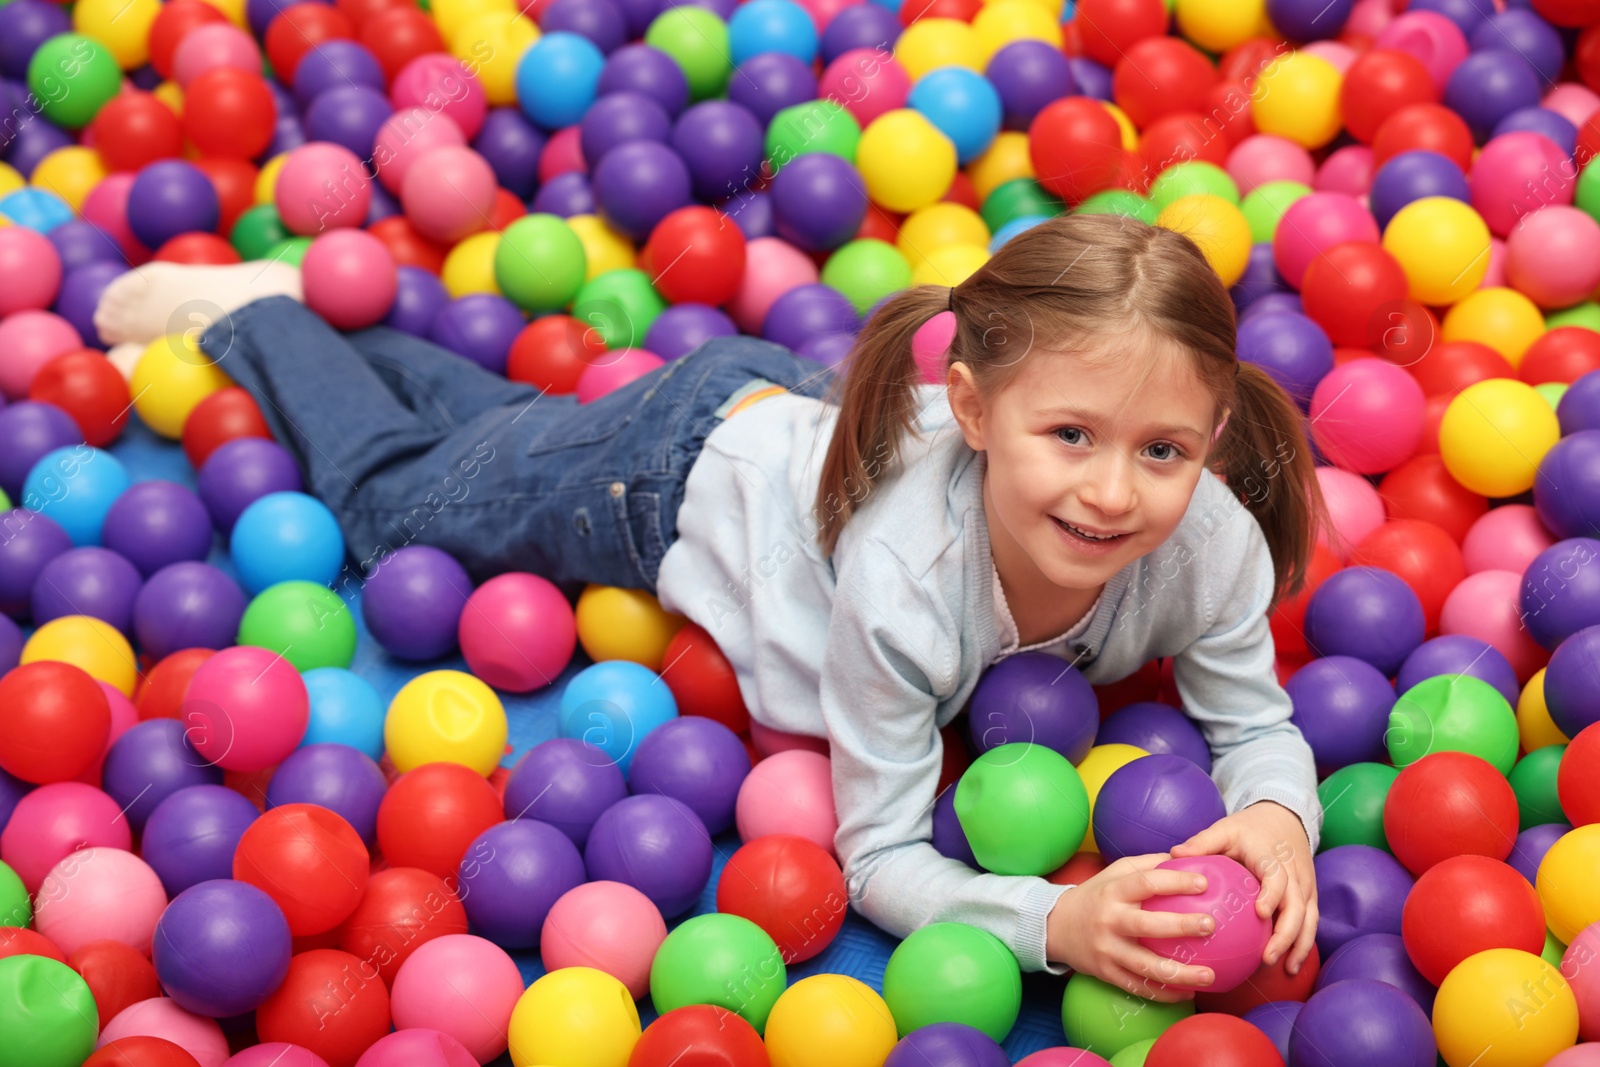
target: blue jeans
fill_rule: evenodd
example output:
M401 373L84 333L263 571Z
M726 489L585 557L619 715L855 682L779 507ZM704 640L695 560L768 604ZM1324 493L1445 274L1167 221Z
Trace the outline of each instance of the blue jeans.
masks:
M755 378L819 399L828 392L833 372L771 343L744 337L718 339L586 405L495 375L441 347L383 326L343 335L293 299L276 297L254 302L209 327L200 344L207 354L257 401L274 435L297 459L310 492L333 510L364 581L388 553L410 544L432 545L455 556L477 581L511 570L539 573L572 595L588 583L654 591L661 559L675 538L686 478L710 431L721 422L717 408Z

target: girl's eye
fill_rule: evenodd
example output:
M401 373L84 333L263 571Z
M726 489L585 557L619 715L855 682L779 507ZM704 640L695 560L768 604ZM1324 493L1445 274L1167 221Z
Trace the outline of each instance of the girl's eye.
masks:
M1151 446L1152 457L1160 461L1165 461L1180 458L1180 454L1174 445L1164 442L1160 442ZM1156 450L1162 450L1160 454L1157 454Z
M1083 430L1073 427L1067 427L1056 430L1059 439L1065 444L1074 445L1082 443L1083 439Z

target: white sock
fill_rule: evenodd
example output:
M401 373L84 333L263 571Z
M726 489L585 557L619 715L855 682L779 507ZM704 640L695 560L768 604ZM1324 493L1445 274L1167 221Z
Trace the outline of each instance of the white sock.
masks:
M304 300L299 268L280 261L254 261L231 265L189 265L155 261L118 276L105 290L96 309L94 323L103 341L113 345L128 342L143 344L169 334L181 334L206 325L257 299L278 295Z

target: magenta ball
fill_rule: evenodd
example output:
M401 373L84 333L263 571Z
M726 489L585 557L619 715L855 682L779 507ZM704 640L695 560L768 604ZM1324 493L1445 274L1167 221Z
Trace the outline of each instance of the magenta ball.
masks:
M48 237L30 228L12 225L0 230L0 317L22 310L47 308L54 302L63 277L63 270L60 255Z
M430 940L417 948L396 971L391 989L391 1005L395 1026L402 1031L418 1029L437 1031L460 1043L477 1063L488 1063L507 1050L507 1031L513 1009L525 989L517 964L505 950L482 937L465 934L450 934Z
M19 400L25 398L38 372L48 363L59 355L83 347L82 337L67 320L50 311L29 309L16 312L0 320L0 392L7 400Z
M1495 236L1506 237L1524 215L1547 207L1571 204L1575 193L1574 169L1568 156L1560 147L1542 135L1524 131L1516 131L1496 137L1486 144L1472 163L1469 174L1471 202Z
M528 692L553 683L570 662L578 641L572 605L554 584L534 574L515 572L494 577L472 593L462 611L458 631L459 644L470 670L490 686L511 692Z
M1507 237L1505 271L1509 283L1542 307L1548 309L1563 308L1585 300L1600 284L1600 225L1586 212L1570 205L1555 204L1527 214Z
M1311 262L1321 253L1338 245L1354 241L1379 243L1380 235L1377 225L1367 208L1352 195L1330 192L1316 192L1297 201L1286 211L1273 239L1274 256L1279 272L1292 287L1298 289Z
M447 146L436 149L426 157L424 165L411 168L402 183L401 200L406 216L420 235L441 244L450 245L485 228L494 206L497 183L493 169L481 155L467 147Z
M1168 860L1158 865L1158 869L1194 872L1206 878L1206 888L1202 893L1150 898L1143 903L1144 910L1153 911L1211 915L1215 924L1214 931L1206 937L1142 938L1141 943L1159 955L1193 965L1211 967L1216 979L1206 990L1212 993L1225 993L1238 987L1262 965L1262 955L1272 931L1272 921L1258 913L1255 903L1262 886L1244 866L1226 856L1208 855Z
M327 1061L301 1046L280 1042L269 1042L245 1048L225 1061L222 1067L328 1067Z
M592 881L570 890L557 901L546 917L540 936L540 956L548 970L580 965L602 971L620 980L637 1000L649 993L649 977L653 957L668 933L659 908L635 887L612 881Z
M400 108L380 126L374 142L374 156L379 180L390 193L400 196L404 180L415 163L438 148L451 146L462 147L468 143L459 126L443 113L423 107Z
M460 1042L447 1034L432 1029L403 1029L390 1034L371 1045L356 1062L355 1067L476 1067L481 1062ZM272 1060L271 1067L292 1067ZM269 1067L265 1060L259 1067ZM234 1061L230 1060L226 1067L231 1067ZM257 1067L255 1063L247 1067Z
M1109 1063L1099 1056L1089 1051L1064 1047L1053 1047L1038 1051L1017 1062L1017 1067L1110 1067Z
M487 98L481 82L456 59L440 51L423 55L411 61L396 74L390 86L390 97L397 111L418 107L450 119L467 139L475 138L487 118Z
M1324 455L1335 465L1364 475L1387 472L1415 454L1424 430L1426 401L1422 388L1411 373L1388 361L1375 358L1359 358L1334 367L1317 385L1312 396L1310 410L1312 435Z
M79 848L98 846L127 850L132 848L131 830L118 805L107 793L80 782L59 782L37 787L18 801L0 839L0 860L11 866L31 893L37 891L48 873L60 860Z
M309 718L309 696L299 673L287 660L267 649L248 646L237 646L218 652L201 664L191 679L183 710L191 742L202 757L229 771L259 771L279 763L295 749L304 734Z
M1525 504L1506 504L1491 509L1473 523L1462 543L1462 552L1468 575L1483 570L1505 570L1523 572L1540 554L1556 543L1556 539L1540 520L1536 508Z
M388 315L398 288L397 268L387 246L364 230L343 229L326 232L315 238L306 252L301 265L306 305L339 330L354 330L373 325Z
M610 351L604 359L591 362L580 375L575 389L579 403L589 403L641 377L665 363L660 357L646 350L630 348Z
M880 115L905 106L912 84L910 76L901 64L878 48L856 48L843 53L827 65L818 83L818 97L840 102L863 128Z
M283 225L293 234L314 235L331 229L363 226L373 197L361 159L347 148L327 142L314 142L291 150L275 185L274 202Z

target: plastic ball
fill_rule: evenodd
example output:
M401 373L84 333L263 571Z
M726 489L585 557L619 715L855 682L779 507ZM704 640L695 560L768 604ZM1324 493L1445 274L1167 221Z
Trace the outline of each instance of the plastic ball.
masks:
M1420 874L1443 860L1456 855L1481 855L1502 861L1510 852L1518 827L1515 793L1503 776L1484 760L1465 753L1446 751L1428 754L1401 770L1389 792L1384 811L1384 824L1387 840L1396 857L1413 873ZM1439 787L1444 781L1452 783L1449 789Z
M69 957L68 963L87 983L94 998L101 1026L107 1024L125 1008L140 1001L161 996L161 989L155 969L148 958L138 950L118 941L103 940L83 945Z
M41 884L33 925L68 955L89 943L102 940L118 941L147 953L157 920L167 906L166 894L158 877L143 860L128 852L110 848L89 848L70 854L54 867Z
M530 985L517 1002L508 1027L509 1048L514 1067L531 1067L543 1063L571 1062L623 1067L640 1037L638 1010L620 982L603 972L585 967L571 967L548 973Z
M296 937L322 933L342 923L354 910L366 888L368 873L366 848L350 824L336 813L314 804L295 803L269 809L244 832L234 858L234 877L259 887L281 907Z
M1559 439L1559 425L1549 405L1528 385L1503 379L1481 382L1462 391L1448 406L1440 431L1441 454L1451 474L1467 488L1489 496L1513 496L1534 486L1538 465ZM1498 443L1494 448L1487 447L1490 439Z
M468 848L462 860L459 878L462 900L474 928L504 949L537 948L539 932L551 907L564 893L583 883L584 864L575 845L556 828L529 818L500 823L481 834Z
M1093 801L1094 837L1100 852L1110 861L1125 856L1167 851L1224 816L1220 794L1208 776L1195 765L1179 756L1159 754L1132 761L1110 774Z
M1042 875L1056 869L1079 848L1088 823L1089 805L1076 771L1060 753L1038 744L1006 744L983 753L963 775L955 796L956 811L979 864L995 873ZM1018 812L1041 805L1037 817L1017 821ZM1026 833L1016 833L1025 824L1031 828ZM1036 832L1042 826L1051 827L1048 833Z
M1193 872L1207 879L1203 893L1147 898L1143 910L1187 914L1209 913L1214 919L1214 931L1206 937L1144 938L1140 943L1160 955L1191 965L1211 967L1216 979L1206 988L1208 992L1225 993L1239 986L1261 966L1261 957L1271 933L1271 922L1257 913L1253 902L1262 887L1243 866L1223 856L1205 856L1164 861L1158 868Z
M95 1047L96 1019L94 1001L84 980L63 963L30 954L0 959L0 986L8 990L2 1018L12 1039L5 1058L19 1066L24 1063L41 1067L73 1067L86 1059Z
M536 124L546 129L570 126L580 120L594 100L596 89L606 58L593 43L578 34L554 31L544 35L522 55L517 67L516 86L518 102L524 114Z
M1196 1062L1197 1057L1218 1067L1243 1067L1247 1064L1265 1064L1282 1061L1272 1040L1258 1028L1245 1020L1229 1015L1206 1013L1178 1021L1154 1042L1145 1061L1147 1067L1175 1067Z
M78 666L45 660L18 667L0 677L0 700L7 709L8 728L0 742L0 769L31 783L70 781L89 768L106 747L111 721L108 699L92 677Z
M1061 1009L1064 1031L1075 1046L1092 1049L1115 1056L1130 1046L1153 1041L1176 1022L1194 1015L1193 1002L1165 1003L1145 1000L1082 972L1069 978ZM1080 1061L1068 1057L1060 1067L1074 1067ZM1058 1061L1046 1060L1040 1067L1054 1067ZM1086 1058L1083 1063L1090 1066L1094 1061Z
M676 798L696 811L712 834L720 833L734 825L735 804L741 787L750 770L750 759L737 736L723 724L696 717L679 717L662 724L642 741L628 775L632 793L656 793Z
M160 435L172 440L180 440L184 424L196 407L210 395L233 383L210 357L201 352L192 334L164 336L148 344L135 366L128 385L135 396L134 407L146 425Z
M288 970L291 953L290 928L277 904L257 887L241 882L221 880L201 883L182 892L161 916L162 921L155 927L155 965L164 987L179 1005L202 1016L225 1017L246 1013L259 1006L282 982Z
M539 938L540 956L550 970L576 966L596 968L618 979L636 999L648 994L650 964L668 931L656 905L634 887L615 882L597 881L576 887L559 898L547 914Z
M1435 1042L1427 1017L1414 1001L1395 987L1369 979L1353 979L1330 986L1312 996L1295 1020L1289 1044L1292 1062L1322 1067L1374 1058L1406 1067L1427 1067L1435 1061ZM1350 1026L1349 1019L1361 1018L1362 1026Z
M22 664L53 660L78 666L98 681L109 684L125 696L132 696L137 678L137 665L131 647L123 634L101 620L85 616L65 616L40 625L23 646L19 659Z
M87 35L62 33L41 43L26 66L28 87L39 102L39 113L54 124L76 131L87 126L101 107L118 93L121 82L121 72L116 58L103 43Z
M817 955L834 940L843 924L846 896L842 873L827 851L804 839L774 833L743 846L728 862L736 877L718 880L717 910L749 918L769 934L777 944L786 964L802 962Z
M218 568L202 563L190 561L171 564L152 575L138 593L133 606L133 629L143 650L156 658L164 658L185 648L221 649L234 643L247 605L245 596L236 583Z
M444 1032L429 1028L406 1028L383 1037L371 1044L355 1063L355 1067L408 1067L412 1065L432 1067L469 1067L480 1062L460 1041ZM260 1067L279 1067L275 1064L261 1063ZM305 1067L318 1067L309 1063ZM252 1067L241 1063L240 1067Z
M947 191L953 178L957 161L957 147L929 121L916 111L903 109L889 112L873 120L862 132L856 158L869 197L880 206L893 211L909 212L933 203Z
M239 838L259 814L253 804L239 793L218 785L189 786L169 795L149 814L141 840L141 854L160 877L167 891L174 896L204 881L232 878L232 860Z
M30 892L36 892L53 867L69 854L81 848L101 846L129 850L132 836L116 802L100 790L77 782L60 782L38 787L18 801L0 837L0 859L10 866Z
M360 159L347 148L327 142L317 142L292 149L277 178L274 202L281 222L291 233L305 235L318 234L328 229L359 226L365 221L370 206L372 193ZM423 124L431 131L447 124L436 118ZM385 156L380 152L375 157L382 163ZM384 133L379 132L380 145Z
M281 582L302 580L326 585L333 581L344 562L344 538L331 511L316 498L297 492L275 492L259 498L242 510L230 534L230 552L244 589L255 594Z
M318 236L307 251L301 265L306 305L339 330L354 330L375 324L387 314L394 301L399 279L393 261L386 247L369 233L353 230L333 230Z
M1489 228L1475 209L1446 195L1418 199L1400 209L1385 228L1382 243L1406 272L1412 298L1425 304L1440 305L1454 304L1477 288L1488 268Z
M113 742L101 773L102 788L124 808L125 816L135 830L141 830L149 816L162 801L182 788L204 784L221 784L222 774L199 757L187 738L184 723L169 719L155 719L136 724Z
M171 564L204 560L211 548L212 532L210 520L202 502L194 492L174 482L151 480L136 483L118 497L107 513L102 539L108 548L130 561L146 579Z
M1440 615L1440 631L1446 634L1465 634L1479 638L1497 649L1511 665L1519 680L1527 679L1548 662L1549 652L1537 643L1522 620L1520 607L1521 575L1511 571L1485 570L1467 576L1448 597Z
M395 975L391 992L391 1005L396 1026L402 1031L415 1028L435 1030L461 1042L476 1063L488 1062L506 1050L506 1028L524 988L517 966L505 951L481 937L456 934L436 938L417 948Z
M670 690L658 685L655 673L635 663L618 660L599 663L585 669L569 681L560 701L560 734L564 737L581 738L587 743L606 752L626 775L641 742L652 730L678 715Z
M1537 893L1513 868L1485 857L1466 855L1444 860L1423 874L1407 898L1402 917L1402 932L1410 959L1428 981L1438 986L1460 962L1473 954L1493 948L1535 952L1544 946L1544 917Z
M831 852L838 824L833 801L830 764L826 756L798 749L772 755L756 764L741 788L736 809L736 820L741 838L747 842L769 833L789 833L809 839Z
M392 985L400 968L421 946L448 935L467 933L468 917L453 888L437 875L412 867L391 867L373 874L360 903L342 926L337 947L370 963L384 982Z
M379 848L393 866L418 867L442 878L455 878L462 858L475 838L506 817L495 790L482 775L457 763L438 762L426 764L403 774L389 789L380 805L377 830Z
M1448 1064L1480 1063L1488 1067L1520 1067L1544 1063L1576 1041L1578 1028L1578 1006L1570 986L1557 969L1534 953L1508 948L1494 948L1468 957L1442 981L1435 1003L1434 1024L1440 1053ZM1538 990L1537 1011L1522 1010L1528 988Z
M265 798L268 809L296 803L319 805L343 817L364 841L372 841L375 834L377 813L386 785L382 771L371 758L345 745L321 743L302 747L285 759L273 773Z
M237 641L239 645L263 648L282 656L296 669L302 671L328 666L347 667L352 661L356 643L356 626L348 607L338 594L324 586L309 581L291 580L272 584L251 600L240 620Z
M1469 174L1473 204L1494 236L1505 237L1523 216L1545 206L1571 204L1574 193L1574 183L1569 177L1571 164L1562 148L1540 134L1523 131L1514 131L1498 136L1484 146L1472 162Z
M512 692L527 692L551 684L569 664L578 639L572 610L557 588L545 579L532 574L512 573L493 578L468 595L459 611L458 638L471 672L491 685ZM434 595L449 594L452 602L471 587L465 582Z
M1519 363L1527 349L1546 329L1537 305L1520 293L1503 287L1486 287L1468 296L1446 314L1441 325L1441 338L1446 342L1473 341L1492 347L1514 366Z
M1576 537L1592 532L1593 524L1590 514L1588 485L1594 469L1592 458L1600 445L1600 435L1593 431L1581 430L1564 437L1553 445L1538 464L1538 477L1534 484L1534 503L1541 521L1554 534L1564 537Z
M711 870L711 840L703 824L690 808L669 797L646 794L620 801L597 819L584 849L585 866L591 880L611 880L634 886L652 900L666 917L676 917L691 908L709 881Z
M651 968L650 985L652 1000L659 1010L670 1011L689 1004L714 1004L735 1012L759 1032L764 1030L771 1008L785 988L786 970L774 941L755 924L736 915L710 914L690 918L671 932L658 951ZM736 988L727 983L732 980L738 983Z
M61 258L47 236L25 227L11 226L0 230L0 277L6 284L7 294L0 298L0 315L9 315L21 310L47 308L53 303L60 288L63 272Z
M335 950L315 949L293 956L284 983L256 1009L256 1031L262 1042L279 1041L299 1045L325 1059L331 1067L352 1067L362 1053L391 1030L391 1013L387 988L356 957ZM327 1011L326 990L330 984L340 993L339 1010L331 1014Z
M55 521L78 546L102 544L104 524L111 507L130 484L130 478L123 464L108 452L82 445L50 451L40 458L28 473L21 490L21 504Z
M1518 737L1514 715L1504 697L1487 683L1467 675L1441 675L1426 680L1409 689L1396 702L1384 738L1395 767L1404 767L1430 752L1457 751L1470 753L1490 763L1502 774L1509 774L1516 757Z
M559 738L540 743L524 755L513 770L505 788L505 815L509 818L534 818L560 828L580 849L586 844L593 825L600 815L628 795L624 777L606 754L577 740Z
M1343 655L1332 655L1313 660L1290 677L1285 687L1294 707L1292 719L1306 737L1321 772L1328 773L1355 763L1381 759L1385 754L1383 749L1395 692L1381 672L1366 661Z
M404 685L391 702L384 730L386 748L397 769L403 773L424 764L442 760L461 764L486 777L498 764L503 754L508 728L504 708L495 693L479 679L459 671L439 670L421 674Z
M407 545L384 557L363 588L362 617L375 638L390 654L408 661L429 661L452 653L457 647L457 627L473 585L462 565L441 550L425 545Z
M784 991L772 1008L765 1032L766 1045L778 1063L797 1066L829 1064L852 1067L882 1064L897 1042L896 1022L881 997L872 988L849 976L825 974L802 979Z
M192 677L184 710L191 743L203 757L227 770L250 771L273 766L296 747L305 729L309 712L306 688L298 673L286 660L264 649L242 646L220 651L199 666Z

